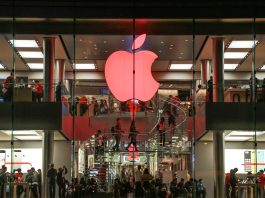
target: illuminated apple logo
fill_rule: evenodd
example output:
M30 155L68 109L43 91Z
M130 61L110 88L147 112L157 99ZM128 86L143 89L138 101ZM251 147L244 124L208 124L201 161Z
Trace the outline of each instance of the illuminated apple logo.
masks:
M125 51L117 51L111 54L108 58L105 65L105 77L109 88L114 96L120 101L126 101L134 98L143 101L147 101L151 99L154 95L159 87L159 83L153 78L151 71L152 64L157 57L157 55L151 51L146 50L135 52L134 51L142 46L146 38L146 34L143 34L135 39L132 47L133 53ZM133 73L133 69L135 69L135 73Z

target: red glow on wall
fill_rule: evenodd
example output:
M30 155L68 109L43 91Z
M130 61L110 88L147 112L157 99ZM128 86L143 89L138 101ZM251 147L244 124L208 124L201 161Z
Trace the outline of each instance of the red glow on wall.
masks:
M107 60L105 66L105 77L109 88L114 96L120 101L126 101L134 98L138 99L142 101L147 101L151 99L154 95L159 87L159 83L154 79L151 72L151 68L154 61L157 57L157 55L151 51L143 50L135 53L131 53L126 51L117 51L111 54ZM145 42L146 34L137 37L131 49L136 49L140 47ZM135 73L133 73L133 69L135 69Z

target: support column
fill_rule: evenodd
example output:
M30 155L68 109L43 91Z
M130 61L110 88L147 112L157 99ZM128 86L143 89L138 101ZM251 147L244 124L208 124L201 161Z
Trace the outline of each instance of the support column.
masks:
M46 102L53 102L54 100L54 65L55 59L54 61L55 49L55 38L53 37L45 37L43 42L44 64L44 68L43 72L44 76L43 78L44 80L43 85L44 83L43 97L43 101ZM46 175L49 168L49 164L53 163L53 145L54 135L53 131L44 131L43 133L42 144L42 197L48 197L48 183Z
M57 86L58 82L62 82L62 84L65 84L65 60L63 59L58 59L56 60L55 69L55 83Z
M223 131L215 131L213 132L214 164L214 170L215 174L214 181L214 190L215 198L221 198L225 197L225 182L224 153L224 136ZM217 37L213 38L213 74L214 72L213 79L213 94L214 94L213 98L214 102L224 102L224 45L223 38L222 38Z
M209 80L212 72L211 69L211 64L210 60L205 59L205 60L200 61L202 62L201 67L201 83L202 85L206 85L208 80Z

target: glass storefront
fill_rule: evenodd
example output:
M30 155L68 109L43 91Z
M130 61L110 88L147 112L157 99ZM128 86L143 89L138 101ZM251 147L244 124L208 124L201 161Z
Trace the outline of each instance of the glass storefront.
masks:
M261 180L265 166L264 147L265 129L262 118L265 98L264 49L264 19L132 19L30 18L0 18L1 22L7 24L9 28L0 29L0 117L0 163L4 177L2 185L0 176L1 196L10 197L23 195L48 197L50 182L54 180L56 188L56 197L60 190L65 195L81 197L96 194L104 194L108 197L137 197L138 167L144 172L143 181L146 197L153 193L161 194L170 193L176 197L186 196L214 197L216 191L222 195L237 193L239 197L262 196L264 188ZM46 173L51 173L51 163L58 172L57 178Z

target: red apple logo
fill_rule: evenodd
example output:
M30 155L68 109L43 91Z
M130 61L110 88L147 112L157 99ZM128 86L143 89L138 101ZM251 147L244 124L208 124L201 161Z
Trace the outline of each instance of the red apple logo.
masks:
M109 88L114 96L120 101L126 101L134 98L143 101L147 101L151 99L159 88L159 84L153 77L151 72L151 68L154 61L157 57L157 55L151 51L144 50L140 51L131 53L126 51L117 51L111 54L108 58L105 65L105 77ZM133 51L141 47L144 42L146 38L146 33L136 38L132 46ZM135 86L133 86L133 78L135 78ZM133 68L135 68L135 73L133 73ZM132 93L135 92L135 95Z

